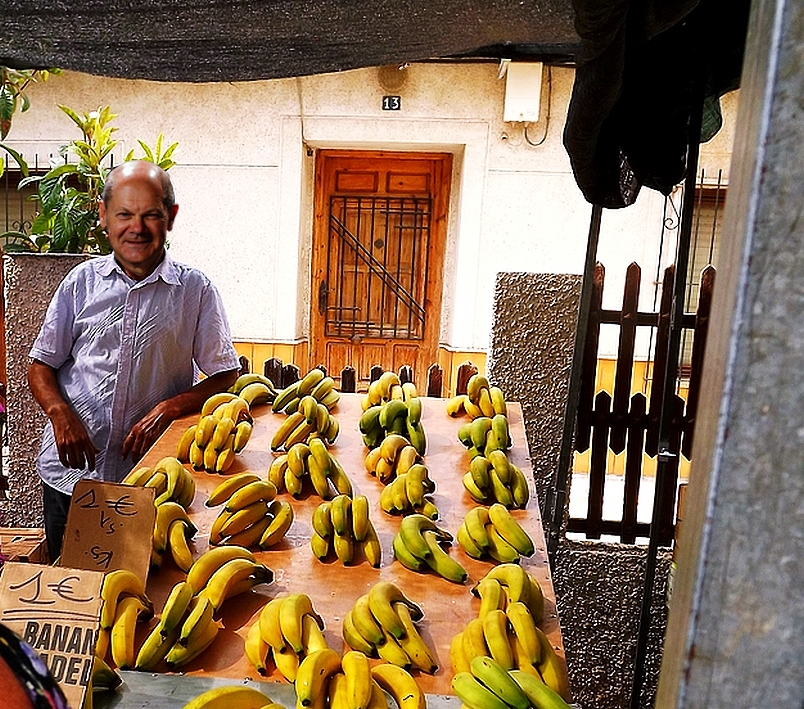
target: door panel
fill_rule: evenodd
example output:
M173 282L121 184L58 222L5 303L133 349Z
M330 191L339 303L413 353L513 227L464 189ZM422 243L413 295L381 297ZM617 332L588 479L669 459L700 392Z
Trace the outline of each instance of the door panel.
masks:
M427 368L437 357L447 210L451 172L451 154L336 151L320 151L317 158L312 270L314 301L311 317L310 367L323 363L335 377L346 364L355 367L359 381L366 383L373 365L396 370L403 364L411 364L417 381L424 383Z

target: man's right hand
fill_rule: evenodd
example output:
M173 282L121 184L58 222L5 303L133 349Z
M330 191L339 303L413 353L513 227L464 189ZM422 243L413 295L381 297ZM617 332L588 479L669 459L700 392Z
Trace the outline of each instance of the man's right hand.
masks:
M28 380L32 394L52 423L60 461L64 466L69 468L94 470L97 450L91 440L81 420L61 394L54 369L40 361L34 360L29 367Z

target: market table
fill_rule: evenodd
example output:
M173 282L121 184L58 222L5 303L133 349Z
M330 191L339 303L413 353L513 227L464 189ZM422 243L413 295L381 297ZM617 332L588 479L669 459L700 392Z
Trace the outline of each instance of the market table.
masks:
M365 470L366 450L358 427L362 395L344 393L332 413L340 420L340 433L331 451L348 473L356 494L365 494L371 502L370 514L383 548L382 567L376 570L359 554L354 565L345 566L336 560L324 564L314 557L309 545L312 512L322 500L313 493L297 501L285 492L279 496L294 505L295 520L283 543L256 556L274 571L274 582L226 601L221 612L222 628L212 645L179 673L124 673L128 685L120 692L96 696L95 707L165 707L181 707L195 689L226 681L261 680L243 653L243 641L250 626L256 621L264 604L278 594L307 592L326 624L325 635L331 647L340 651L345 647L340 632L342 619L357 598L379 580L393 581L424 610L424 618L417 626L437 655L440 669L434 676L415 673L423 690L449 705L458 698L451 696L449 646L453 636L478 614L479 602L469 590L495 563L468 558L455 541L449 552L466 568L469 577L463 585L452 583L431 572L423 574L407 570L394 560L391 545L400 520L381 511L378 500L383 485ZM424 462L437 486L432 498L441 513L437 523L455 535L466 511L475 506L460 480L468 468L469 456L457 437L457 430L468 418L450 418L445 411L446 399L423 397L423 423L428 443ZM526 510L513 511L515 516L532 537L537 551L531 558L522 558L522 564L539 582L545 595L545 617L540 624L563 662L564 652L542 527L527 450L521 407L509 402L508 415L513 445L508 457L525 472L532 493ZM286 415L273 413L269 405L253 406L254 426L252 437L226 475L249 470L264 475L276 455L270 448L271 437ZM206 508L204 502L223 476L193 471L198 491L188 513L199 530L192 544L196 557L208 548L208 531L220 508ZM146 590L158 612L174 583L184 576L167 555L161 569L150 573ZM154 466L162 457L174 455L180 434L199 417L195 415L176 420L139 463ZM261 684L269 694L292 697L292 687L275 671ZM151 625L141 628L137 640L144 638ZM162 688L153 695L156 680Z

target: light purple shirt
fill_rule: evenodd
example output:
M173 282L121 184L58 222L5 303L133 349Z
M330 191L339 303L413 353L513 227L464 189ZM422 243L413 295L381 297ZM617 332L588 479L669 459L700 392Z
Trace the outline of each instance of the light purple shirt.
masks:
M159 402L183 392L197 382L199 371L208 376L240 367L222 301L216 288L201 271L174 261L167 254L158 268L143 281L134 281L123 272L112 255L93 258L70 270L54 295L29 356L56 369L60 389L84 423L98 451L95 472L66 468L60 464L51 423L45 427L37 460L37 472L44 482L62 492L70 494L76 481L84 476L117 483L130 471L136 461L122 458L122 443L135 423Z

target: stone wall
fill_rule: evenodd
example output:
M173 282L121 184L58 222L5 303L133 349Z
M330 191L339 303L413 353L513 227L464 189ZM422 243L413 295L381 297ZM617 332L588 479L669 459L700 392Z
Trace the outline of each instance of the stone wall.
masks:
M3 296L5 300L5 317L8 435L9 459L7 473L9 485L8 500L0 502L0 526L13 527L41 527L43 523L40 482L35 472L34 463L42 430L46 420L27 387L28 353L40 327L53 292L68 271L88 257L84 255L58 254L4 254L3 259Z

